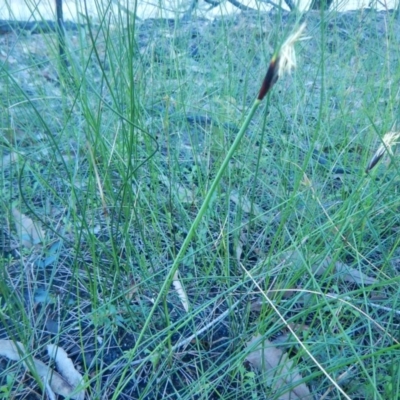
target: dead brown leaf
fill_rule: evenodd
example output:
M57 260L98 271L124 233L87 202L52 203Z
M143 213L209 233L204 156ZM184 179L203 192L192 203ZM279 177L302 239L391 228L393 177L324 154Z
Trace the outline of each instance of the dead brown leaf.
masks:
M68 377L64 377L58 373L41 361L32 357L31 359L33 364L23 360L24 367L28 370L30 370L29 365L35 369L37 374L43 381L44 386L47 388L47 384L49 384L49 388L56 393L68 398L75 400L83 400L86 392L82 390L75 392L77 385L73 385L70 381L77 379L77 375L78 373L80 377L78 385L82 382L82 377L74 368L70 359L66 355L65 351L60 352L60 348L57 348L60 355L56 357L56 362L62 374L67 373ZM24 346L19 342L14 342L11 340L0 340L0 355L14 361L25 359L26 353ZM76 373L76 374L72 374L71 367ZM70 364L68 366L68 359ZM62 360L60 363L60 357ZM65 359L66 356L67 362Z
M334 265L335 272L339 274L340 278L347 282L360 284L364 284L368 285L376 283L378 281L374 278L372 278L361 272L353 268L352 268L341 262L336 262ZM331 267L329 258L318 265L313 265L312 270L318 276L322 275Z
M168 177L162 174L160 174L159 178L162 183L166 186L171 189L173 193L181 203L186 204L194 204L196 201L196 193L197 189L195 188L190 189L176 182L172 183L170 181Z
M316 261L311 263L313 264L311 268L313 273L318 276L320 276L327 272L331 267L332 269L332 273L337 273L341 279L347 282L370 285L378 282L377 279L368 276L360 271L349 266L339 261L335 262L335 263L332 268L332 260L329 257L320 262ZM295 250L293 251L284 253L282 257L285 264L295 267L303 262L303 257L299 250ZM313 260L318 260L319 257L316 255L310 255L306 258Z
M236 259L239 264L240 262L243 251L243 244L239 239L236 247Z
M176 271L173 277L173 285L177 293L186 312L190 311L189 310L189 301L187 295L183 286L181 282L180 283L179 275L178 271Z
M39 244L43 240L44 236L44 232L41 226L38 222L34 222L31 218L23 214L17 209L13 208L12 212L16 228L19 238L21 245L27 248L31 248L35 245Z
M230 195L230 200L243 210L243 212L248 213L253 213L254 216L259 217L262 221L267 222L267 219L268 220L264 214L264 212L261 207L257 204L253 202L250 201L246 195L241 195L236 191L232 191Z
M250 340L247 345L248 349L252 347L257 343L256 349L249 353L246 360L263 373L266 378L266 384L271 387L275 392L287 386L292 387L286 392L279 396L279 400L311 399L312 397L308 387L303 383L296 385L296 382L303 380L297 368L293 366L293 361L289 359L288 355L278 348L274 346L271 342L266 339L263 340L259 334Z
M14 163L18 160L18 154L14 152L12 152L9 154L4 156L0 165L1 165L2 168L5 168Z
M74 390L78 387L83 384L83 378L81 374L76 370L71 360L68 356L64 349L55 345L49 344L51 345L47 345L47 349L49 356L55 360L58 369L61 374L74 389ZM75 399L80 400L84 400L85 395L84 390L80 390L75 396Z

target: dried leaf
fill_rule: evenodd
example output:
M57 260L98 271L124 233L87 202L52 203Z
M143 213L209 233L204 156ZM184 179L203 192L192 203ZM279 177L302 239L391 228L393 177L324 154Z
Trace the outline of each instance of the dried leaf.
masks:
M345 264L340 262L336 262L335 265L336 271L341 274L343 274L342 276L345 281L361 284L366 284L368 285L373 284L379 282L374 278L372 278L363 273L358 270L349 267Z
M181 203L186 204L191 204L195 203L196 199L196 190L193 190L186 187L176 182L170 182L169 178L164 175L160 174L159 177L160 181L166 186L171 189L173 193Z
M222 115L226 116L228 120L234 120L238 115L238 108L237 104L236 99L230 96L217 96L212 99L213 104L217 107L220 113L220 115Z
M242 209L243 212L248 213L253 213L254 216L259 217L261 221L266 222L268 221L267 217L263 214L265 213L261 207L257 204L253 202L253 204L245 195L241 195L236 191L232 191L230 195L230 200Z
M245 213L249 213L253 212L256 215L262 214L262 210L261 209L257 204L253 203L244 195L239 195L239 194L236 190L232 191L230 196L230 200L240 207Z
M236 251L236 259L239 264L240 262L243 251L243 244L239 239L237 244Z
M126 297L128 300L132 300L135 295L137 294L138 290L138 285L134 278L132 274L129 274L127 277L127 288L125 294L126 292Z
M173 277L173 285L177 293L186 312L190 311L189 310L189 303L188 298L183 286L180 281L179 278L178 271L176 271Z
M343 280L349 282L353 283L370 285L371 284L377 283L377 280L368 276L361 272L353 268L352 268L341 262L335 262L335 270L340 276ZM312 268L313 273L317 275L323 275L330 267L330 261L328 258L318 265L314 265Z
M356 269L350 267L339 261L334 264L333 272L335 272L345 281L353 283L369 285L379 282L374 278L370 277ZM286 265L290 264L294 267L302 263L303 258L299 250L295 250L292 252L287 252L283 254L284 258L283 260ZM316 263L312 265L312 271L315 275L320 276L324 274L330 268L332 268L331 261L329 258L327 258L321 262L317 264ZM314 255L310 255L308 258L312 260L314 259L318 259L318 257Z
M71 399L82 400L76 396L71 396L74 390L74 388L59 374L51 368L41 361L33 358L34 366L38 375L42 378L44 382L48 382L52 390L56 393L61 395L65 397L70 396Z
M11 360L16 361L20 360L20 354L24 354L25 353L25 349L21 342L15 342L8 340L0 340L0 355L6 357Z
M76 388L83 384L83 378L81 374L76 370L71 360L68 356L66 352L62 348L55 345L47 345L47 349L49 356L55 360L58 369L61 374L68 382L72 387ZM83 400L85 395L84 389L75 394L75 399L79 400Z
M46 381L47 382L44 382L47 395L48 395L49 400L56 400L56 398L55 394L51 388L50 384Z
M44 237L44 233L39 223L35 222L30 218L22 213L17 209L13 208L12 212L15 222L16 229L20 240L20 244L26 248L30 248L35 245L41 242Z
M271 342L265 339L260 339L260 336L255 336L247 345L248 348L253 347L257 342L256 350L253 350L246 358L254 367L263 372L267 380L267 385L272 387L275 392L286 386L294 388L279 396L279 400L311 399L312 397L308 387L303 383L293 386L299 381L303 379L296 367L293 366L293 361L289 359L288 355L281 350L273 346Z
M58 373L38 359L32 358L34 368L39 377L43 379L43 383L45 387L49 384L52 391L65 397L67 397L73 400L84 400L84 391L74 394L75 386L72 385ZM14 361L18 361L24 358L25 348L20 342L14 342L10 340L0 340L0 356L4 356ZM29 362L23 361L24 366L29 372Z
M14 152L11 152L11 153L3 157L2 161L0 164L2 168L6 168L7 167L11 164L17 161L18 159L18 154Z

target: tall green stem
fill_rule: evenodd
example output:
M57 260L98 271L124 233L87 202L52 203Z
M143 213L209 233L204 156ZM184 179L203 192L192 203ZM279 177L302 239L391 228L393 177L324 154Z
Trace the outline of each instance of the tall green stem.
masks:
M132 349L132 354L134 354L149 324L157 305L165 294L166 289L171 285L174 275L178 269L181 261L189 245L202 218L207 210L213 196L229 163L237 149L253 117L261 102L261 100L257 98L254 102L234 141L231 146L224 159L212 183L200 209L197 214L181 247L166 277L157 297L138 338L134 349Z
M256 110L261 102L262 100L256 99L253 104L235 139L225 157L212 183L200 209L197 214L181 247L176 257L167 277L164 282L159 295L156 301L161 297L164 291L171 283L173 276L178 269L179 264L202 218L207 210L211 200L229 163L237 149L251 121Z
M166 289L171 285L174 275L178 271L179 265L194 235L197 228L208 208L212 198L230 161L237 149L255 113L264 97L268 94L278 79L285 71L289 71L294 68L296 64L293 46L296 41L301 39L302 32L305 28L305 24L302 24L293 34L289 36L280 48L272 57L270 64L262 84L257 98L254 102L234 141L231 146L224 159L197 214L181 247L167 275L151 310L148 316L134 347L131 351L133 355L137 349L155 311L156 307L160 302L165 293Z

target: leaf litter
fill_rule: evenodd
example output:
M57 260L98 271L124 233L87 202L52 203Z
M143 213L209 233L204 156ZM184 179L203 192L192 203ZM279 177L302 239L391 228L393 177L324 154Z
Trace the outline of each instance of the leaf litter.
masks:
M20 242L20 245L29 249L38 244L42 242L45 235L40 223L34 221L26 215L21 213L17 208L13 208L12 212L14 219L14 221Z
M257 370L263 373L266 385L270 387L275 391L279 391L284 388L289 387L290 389L277 397L273 397L280 400L311 399L312 397L309 389L304 383L300 383L303 379L297 367L295 367L293 361L289 358L287 353L274 346L272 342L258 335L250 340L247 344L247 349L254 349L246 356L246 360L252 364Z
M356 269L349 266L342 262L338 261L333 264L330 258L327 258L321 262L312 261L311 271L317 276L322 276L332 268L332 272L336 272L340 278L347 282L352 283L370 285L377 283L376 279L371 277ZM281 256L285 264L294 268L303 263L303 256L299 250L296 249L291 252L286 252ZM307 259L314 260L318 260L318 255L310 255Z
M330 268L339 275L346 281L353 282L368 284L373 283L377 280L360 273L359 275L356 274L360 272L344 264L338 266L326 261L327 262L312 267L312 270L315 275L320 276L328 272ZM255 214L255 216L261 219L265 219L264 214L269 210L264 210L255 203L251 205L248 199L239 198L239 196L234 194L233 198L231 198L231 201L237 204L245 212ZM189 204L194 203L194 193L192 193L193 187L188 188L183 185L176 186L176 183L170 183L166 180L160 179L169 187L173 187L178 194L177 196L181 203L185 203ZM32 230L27 229L25 233L27 236L27 243L30 247L34 246L36 242L40 243L39 239L44 236L39 235L35 238L31 236ZM29 226L28 222L30 220L32 224L31 226L35 226L34 230L37 234L41 229L39 223L37 229L36 223L26 216L26 226ZM50 258L49 260L43 264L43 269L55 260ZM238 261L240 260L243 249L239 248L238 251ZM179 294L179 290L175 288L177 291L183 305L184 305L184 300ZM268 347L268 341L264 341L264 347ZM263 355L262 348L258 349L261 356ZM10 164L12 161L10 157L10 161L5 159L4 161ZM289 361L286 353L280 352L286 356L286 361ZM287 363L282 361L281 364L284 364L287 368ZM18 235L22 240L23 233ZM258 30L258 23L254 25ZM180 283L179 277L175 280ZM301 374L298 379L302 379ZM266 349L263 353L267 353ZM277 367L280 367L279 362Z
M173 285L178 296L181 301L182 305L186 312L190 311L189 310L189 301L185 290L180 280L178 271L176 271L173 277Z
M22 343L9 340L0 340L0 355L5 357L13 361L21 361L25 367L29 372L33 366L38 376L41 378L50 398L55 398L51 391L55 393L74 400L84 400L86 390L77 388L84 382L82 376L75 368L71 360L62 348L54 345L47 345L48 355L55 360L59 373L41 361L32 357L32 363L27 361L27 353Z

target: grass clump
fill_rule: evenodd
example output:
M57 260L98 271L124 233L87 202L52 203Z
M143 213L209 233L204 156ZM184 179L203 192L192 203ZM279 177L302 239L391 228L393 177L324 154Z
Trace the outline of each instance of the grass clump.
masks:
M6 49L0 74L1 94L1 214L4 228L1 235L0 338L22 343L29 356L50 363L45 345L55 344L63 348L82 375L87 397L117 399L188 398L284 398L304 390L298 398L367 398L398 398L398 351L398 176L395 146L368 174L364 173L375 151L385 143L384 133L396 130L398 84L396 30L393 13L365 12L306 14L308 41L298 43L298 70L279 81L260 107L260 86L265 73L273 84L282 46L296 24L296 15L277 13L224 17L213 22L199 19L188 22L168 19L136 21L132 15L106 11L95 24L82 19L83 26L65 34L65 64L60 61L55 34L26 37L18 32L1 38ZM0 392L19 398L41 398L47 390L42 378L24 369L24 361L9 360L2 352Z

